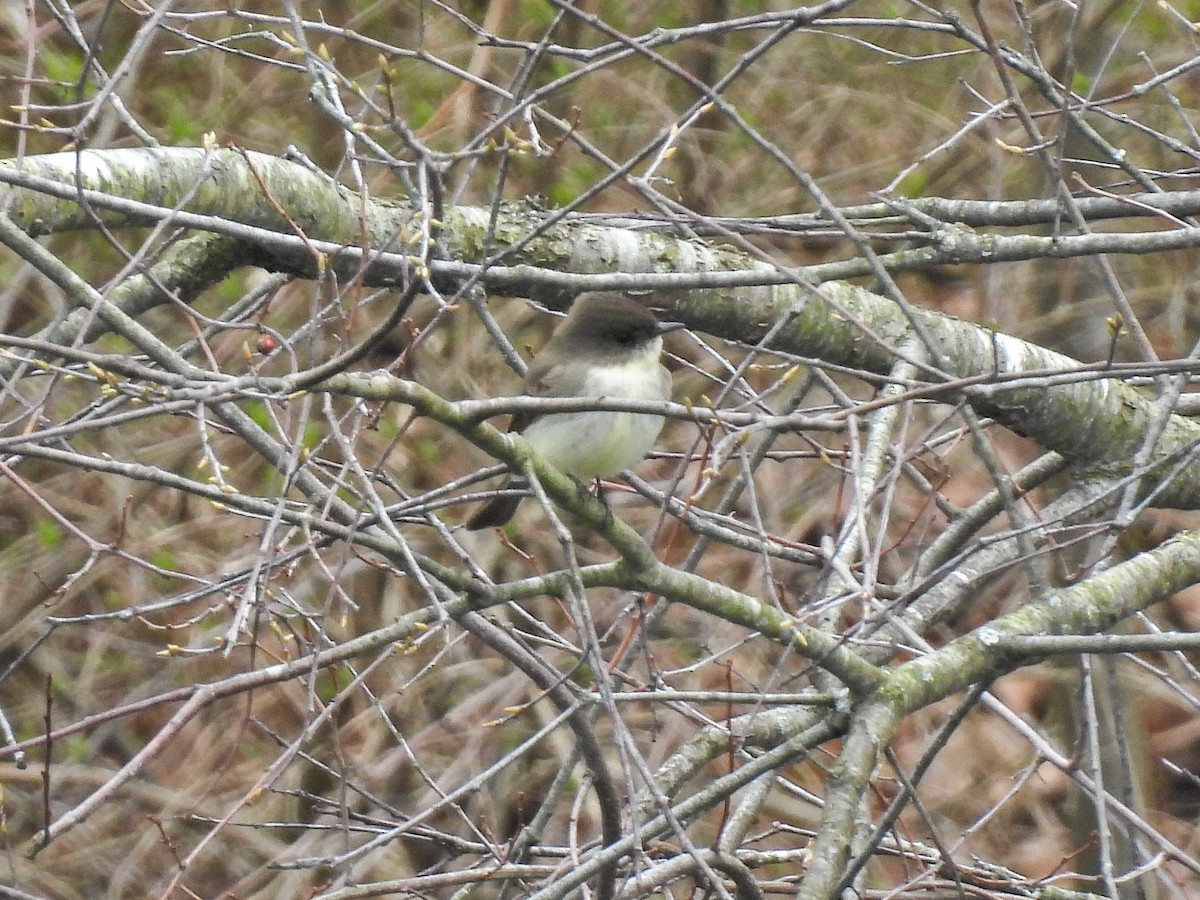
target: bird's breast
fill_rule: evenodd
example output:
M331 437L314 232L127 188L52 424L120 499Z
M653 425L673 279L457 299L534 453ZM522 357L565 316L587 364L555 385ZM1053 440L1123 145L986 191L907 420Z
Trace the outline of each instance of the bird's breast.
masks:
M656 441L664 423L661 416L614 411L592 411L543 415L524 430L524 437L555 467L582 480L612 475L641 461ZM669 398L670 376L654 357L649 367L640 360L634 365L598 367L586 378L579 396L610 399L661 400Z

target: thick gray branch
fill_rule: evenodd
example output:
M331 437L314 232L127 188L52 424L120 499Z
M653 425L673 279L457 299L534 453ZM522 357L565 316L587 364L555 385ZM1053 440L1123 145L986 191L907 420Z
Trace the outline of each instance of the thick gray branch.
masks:
M136 149L49 155L0 164L1 197L16 224L33 234L91 226L78 201L81 196L100 211L110 226L147 224L170 216L179 224L240 238L257 248L251 258L259 265L311 274L339 261L373 282L385 283L419 261L403 252L412 235L434 227L451 257L442 271L500 284L501 289L558 302L573 293L572 284L548 278L554 273L624 273L631 283L663 287L684 276L740 273L760 282L792 277L796 283L699 288L672 295L661 289L657 301L671 306L671 314L698 330L749 343L757 343L780 316L793 316L772 349L883 376L895 366L898 348L914 336L914 324L890 300L846 283L826 283L815 291L801 286L802 272L778 268L735 251L654 232L637 232L569 219L543 229L544 212L519 205L503 206L493 229L494 246L484 246L489 212L480 208L456 207L439 223L429 223L402 202L364 199L299 165L260 154L192 149ZM950 402L964 395L976 410L1062 454L1077 465L1111 467L1111 474L1126 474L1156 412L1144 396L1114 378L1060 379L1048 386L1046 376L1078 368L1075 360L985 328L931 312L917 312L915 321L936 345L930 355L946 368L930 377L946 384L945 392L929 394ZM1150 459L1149 467L1164 467L1190 455L1200 438L1200 426L1179 416L1171 418ZM1200 470L1186 466L1156 497L1157 506L1200 507ZM505 263L505 270L479 268Z

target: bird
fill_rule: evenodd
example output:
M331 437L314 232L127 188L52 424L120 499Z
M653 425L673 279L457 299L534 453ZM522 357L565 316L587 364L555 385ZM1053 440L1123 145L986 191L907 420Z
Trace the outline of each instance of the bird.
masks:
M672 382L670 373L661 363L662 335L686 326L676 322L661 322L636 300L618 293L594 292L580 295L529 368L521 392L528 397L569 397L664 401L670 399ZM515 414L508 431L519 433L549 464L580 482L614 475L643 459L657 440L665 421L659 415L607 410L541 414L533 411ZM511 519L523 497L505 492L482 504L465 523L469 531L501 526ZM526 485L523 478L510 476L503 488L518 488Z

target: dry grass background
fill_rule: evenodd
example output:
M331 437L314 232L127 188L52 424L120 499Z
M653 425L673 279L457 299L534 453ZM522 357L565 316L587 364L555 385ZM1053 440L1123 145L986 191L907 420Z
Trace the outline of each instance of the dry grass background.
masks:
M1 881L47 897L156 896L178 875L177 896L308 896L333 877L325 868L273 869L278 863L336 852L378 826L438 806L438 790L454 789L524 742L554 714L530 680L472 637L450 626L429 640L214 704L171 739L145 770L85 822L28 860L22 850L44 819L40 750L25 770L3 762ZM241 588L198 590L255 562L263 525L157 485L26 459L0 486L0 704L22 739L75 722L96 721L53 746L49 806L55 816L87 796L163 728L176 707L156 702L112 719L104 713L382 627L427 599L376 557L345 544L304 551L304 536L287 536L295 561L276 572L252 633L227 657L218 648ZM832 25L801 30L753 64L724 97L840 204L861 203L958 130L979 104L972 91L1000 96L991 61L932 31ZM276 3L179 3L121 93L133 116L166 145L195 145L210 131L222 142L277 154L294 145L326 171L346 175L345 135L308 102L309 82L284 45L256 39L214 44L253 27L282 35L283 22L252 22L249 13L281 14ZM522 54L480 44L458 15L512 41L540 41L553 11L535 0L439 3L302 3L300 10L348 30L308 36L380 103L378 56L392 46L427 56L391 59L395 113L434 151L457 153L494 115L494 98L430 62L441 59L496 85L510 84ZM933 823L956 850L1009 866L1032 879L1085 867L1088 823L1065 777L1004 721L978 709L955 732L925 781L921 796ZM1035 263L906 274L901 282L910 299L1092 358L1105 355L1109 311L1084 263ZM317 399L248 410L298 440L331 475L351 449L389 502L457 479L490 462L476 449L402 408ZM799 690L794 664L764 639L678 606L642 634L637 597L597 590L587 598L609 659L629 636L643 639L620 676L692 690ZM1047 71L1103 72L1095 90L1110 96L1149 77L1137 51L1150 51L1160 71L1198 53L1196 38L1179 20L1200 18L1196 3L1157 7L1114 2L1084 6L1073 42L1066 3L1027 7ZM1141 748L1150 821L1185 849L1195 850L1200 737L1195 710L1163 682L1193 682L1176 659L1120 668ZM712 112L682 134L660 190L704 215L767 216L811 210L805 193L748 138ZM353 870L358 882L410 876L440 863L447 849L433 832L504 845L531 815L569 750L559 733L523 750L520 760L429 819L426 837L394 841ZM543 101L613 160L627 160L696 98L694 90L664 69L637 57L593 71ZM798 456L760 466L742 512L761 516L766 531L808 545L835 533L844 509L844 439L816 434L779 443ZM1017 122L1000 118L916 167L901 182L901 195L1007 199L1048 195L1036 161L1002 149L1024 141ZM28 56L38 119L67 126L82 54L36 2L33 29L20 2L0 5L0 98L18 104ZM606 172L569 142L550 157L485 155L449 169L448 195L466 205L540 194L551 205L570 203ZM444 319L412 356L410 374L450 399L511 393L517 382L465 307ZM276 290L255 321L286 335L313 335L296 343L313 360L370 329L389 301L298 281ZM1195 339L1195 252L1112 260L1162 355L1184 354ZM190 475L206 472L195 420L163 416L77 436L73 447ZM966 438L929 448L925 439L952 429L940 407L913 419L904 446L950 502L963 506L991 487ZM1050 739L1070 748L1072 667L1048 662L998 681L991 690ZM699 573L800 611L818 583L815 570L713 545ZM588 2L579 6L626 35L791 7L785 3L708 0L696 4ZM525 504L508 546L487 535L461 539L476 563L500 582L556 565L558 544L533 503ZM720 722L754 705L672 706L625 702L620 709L652 770L708 721ZM820 814L804 791L821 792L830 756L795 767L763 812L755 849L799 847ZM901 485L879 535L882 586L903 572L946 519L919 491ZM0 315L5 333L30 334L61 312L63 297L8 254L0 259ZM569 673L581 638L559 600L552 598L489 612ZM698 334L671 340L677 398L715 394L742 350ZM31 382L0 393L4 433L24 426L25 405L43 399L45 420L60 421L98 400L93 382ZM674 64L711 84L762 38L747 30L657 48ZM129 6L88 0L72 9L109 72L119 64L140 21ZM208 428L209 449L226 482L243 492L277 496L278 480L239 440ZM96 234L51 237L53 251L96 286L117 272L122 258ZM245 355L258 333L254 324L217 330L208 343L222 371L285 371L288 360ZM538 347L552 318L512 299L491 304L517 348ZM697 434L695 426L672 422L642 477L666 486ZM845 255L840 239L759 238L763 251L791 263ZM973 614L932 636L939 641L1025 599L1015 574L996 580ZM911 766L955 704L949 701L907 721L894 752ZM1182 166L1157 140L1124 128L1118 141L1143 168L1171 172ZM61 135L0 127L1 156L61 150ZM216 319L263 275L245 271L198 300L198 313ZM1133 118L1174 133L1178 112L1153 93L1118 107ZM1200 597L1191 591L1152 613L1165 626L1193 627ZM577 812L564 803L546 833L593 832L595 811L585 799ZM156 334L177 345L192 338L188 318L167 307L148 317ZM586 211L635 211L644 205L632 192L613 185L586 203ZM1011 4L981 5L998 38L1024 46ZM658 515L642 498L615 496L616 514L648 533ZM604 41L588 23L570 18L553 35L558 45L592 47ZM415 551L454 562L454 549L430 528L404 532ZM993 433L993 451L1012 469L1036 450L1014 434ZM668 523L657 536L662 559L681 561L695 537ZM89 146L137 145L126 127L104 115ZM1194 121L1200 85L1191 74L1170 83L1184 117ZM759 391L777 383L792 361L766 358L748 376ZM896 860L872 868L870 885L899 885L916 870ZM1194 516L1152 516L1141 533L1146 546ZM377 196L399 193L390 172L368 161L366 177ZM549 58L532 77L541 85L578 67ZM918 7L900 3L842 14L919 16ZM930 826L912 811L897 833L924 841ZM870 385L839 375L828 385L869 399ZM1118 180L1085 160L1074 165L1094 185ZM877 779L879 805L898 788L886 768ZM709 502L738 470L732 462L699 502ZM583 542L582 562L610 558L604 545ZM330 703L336 710L313 735L298 735ZM813 387L802 407L831 403L829 390ZM701 845L720 822L719 810L692 837ZM398 138L374 126L371 135L402 155ZM797 873L794 861L761 872L781 880ZM347 109L372 127L381 121L351 100ZM413 327L429 322L434 304L419 303ZM698 464L685 467L684 490L702 478ZM119 236L134 251L142 235Z

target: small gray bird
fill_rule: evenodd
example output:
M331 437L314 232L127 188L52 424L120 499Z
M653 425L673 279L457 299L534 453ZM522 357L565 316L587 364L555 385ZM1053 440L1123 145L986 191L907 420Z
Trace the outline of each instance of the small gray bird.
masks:
M667 401L671 394L671 374L660 362L663 334L684 327L681 323L662 323L636 301L615 293L587 293L577 298L567 316L538 355L523 381L523 394L534 397L569 397ZM509 432L518 432L555 468L582 481L613 475L643 459L660 434L664 421L661 416L615 411L588 411L550 414L520 413L513 417ZM512 517L522 497L509 495L495 497L481 506L466 523L470 530L501 526ZM522 487L524 480L510 477L504 487Z

